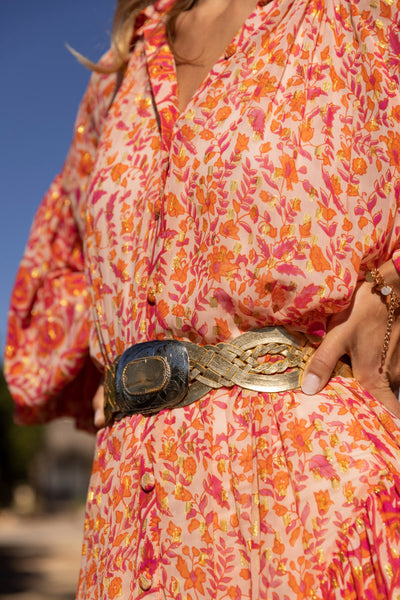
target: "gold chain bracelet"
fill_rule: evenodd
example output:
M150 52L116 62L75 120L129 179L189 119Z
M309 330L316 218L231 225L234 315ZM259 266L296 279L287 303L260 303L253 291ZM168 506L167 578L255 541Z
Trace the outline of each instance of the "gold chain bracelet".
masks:
M366 274L366 280L374 285L373 287L379 292L385 301L388 307L388 312L385 335L381 357L381 369L383 369L386 358L389 345L392 328L395 316L395 312L400 306L400 296L395 293L392 286L385 281L378 269L374 269Z

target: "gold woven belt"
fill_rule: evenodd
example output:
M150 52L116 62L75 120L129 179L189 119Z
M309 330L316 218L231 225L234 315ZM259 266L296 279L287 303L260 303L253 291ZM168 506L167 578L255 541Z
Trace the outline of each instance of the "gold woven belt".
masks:
M211 390L236 385L245 389L261 392L282 392L300 387L302 373L314 349L305 335L298 333L290 333L283 328L269 327L247 332L229 342L203 346L176 340L158 340L136 344L127 349L105 372L105 408L106 424L132 414L155 414L164 409L182 407L196 401ZM351 377L351 368L340 360L334 373Z

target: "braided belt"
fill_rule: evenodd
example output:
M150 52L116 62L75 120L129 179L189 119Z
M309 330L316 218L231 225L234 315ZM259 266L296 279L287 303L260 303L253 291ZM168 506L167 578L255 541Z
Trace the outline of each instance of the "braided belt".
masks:
M230 342L203 346L175 340L158 340L136 344L129 348L105 371L105 410L106 424L132 414L155 414L166 408L183 407L199 399L211 390L236 385L245 389L261 392L276 392L287 391L299 387L302 373L307 362L314 350L306 336L298 333L289 333L284 328L268 327L254 331L246 332ZM339 361L334 374L351 375L351 371L347 364Z

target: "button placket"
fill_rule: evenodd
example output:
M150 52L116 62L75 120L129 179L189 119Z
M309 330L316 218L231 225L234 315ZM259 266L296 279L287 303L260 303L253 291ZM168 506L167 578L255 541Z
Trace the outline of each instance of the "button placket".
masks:
M156 592L158 586L155 575L159 562L159 557L157 515L157 501L155 492L155 477L152 460L151 452L142 438L143 448L141 454L139 465L139 482L140 488L139 513L136 518L140 524L140 530L138 539L137 570L136 589L138 594L144 594L147 596Z

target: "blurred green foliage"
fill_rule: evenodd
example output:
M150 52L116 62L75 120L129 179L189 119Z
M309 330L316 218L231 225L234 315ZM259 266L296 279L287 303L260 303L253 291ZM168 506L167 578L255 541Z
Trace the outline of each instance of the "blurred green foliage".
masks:
M41 443L43 435L43 426L32 426L26 427L18 426L13 423L13 402L7 387L4 376L2 367L0 365L0 506L8 506L12 499L12 493L14 488L17 484L29 481L29 471L30 463Z

